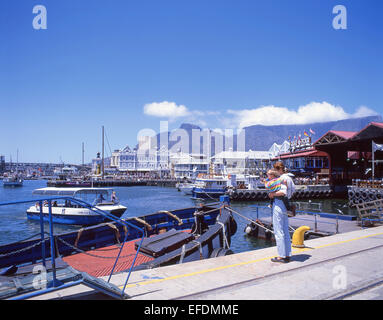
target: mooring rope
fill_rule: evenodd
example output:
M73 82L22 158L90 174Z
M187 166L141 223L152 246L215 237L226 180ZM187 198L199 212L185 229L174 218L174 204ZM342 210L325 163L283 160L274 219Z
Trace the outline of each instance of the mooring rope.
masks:
M235 213L241 217L247 220L264 229L274 234L275 233L271 230L262 225L251 219L245 216L244 216L239 213L228 207L227 208L227 209L234 213ZM293 231L297 230L295 229L291 226L289 224L289 228Z
M225 209L227 209L233 213L234 213L247 220L264 229L274 234L275 233L271 230L262 225L251 219L245 216L244 216L238 212L228 207Z
M230 246L227 239L226 234L225 228L225 224L219 221L216 222L221 225L223 229L223 246L224 250L226 248L225 245L225 243L227 247L229 250Z

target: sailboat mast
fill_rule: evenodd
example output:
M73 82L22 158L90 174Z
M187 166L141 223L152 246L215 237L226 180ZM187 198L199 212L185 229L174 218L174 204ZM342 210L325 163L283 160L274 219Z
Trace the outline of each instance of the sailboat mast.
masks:
M102 126L102 177L104 180L104 126Z
M84 167L84 142L82 142L82 167Z

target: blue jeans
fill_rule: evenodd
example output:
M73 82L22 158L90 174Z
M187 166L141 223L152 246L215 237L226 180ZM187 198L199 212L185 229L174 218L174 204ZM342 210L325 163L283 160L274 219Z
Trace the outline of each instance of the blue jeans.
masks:
M291 241L290 237L289 230L288 218L286 208L282 200L275 198L272 209L273 217L273 226L277 247L278 255L283 258L291 256Z

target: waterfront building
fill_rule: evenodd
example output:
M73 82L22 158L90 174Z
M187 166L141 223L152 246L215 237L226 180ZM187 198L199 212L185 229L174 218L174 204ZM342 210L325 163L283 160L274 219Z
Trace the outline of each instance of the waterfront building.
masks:
M286 153L290 151L290 141L289 143L286 139L282 144L272 143L274 144L270 147L269 151L272 155L272 157L275 157L279 155L279 154Z
M352 184L352 179L360 179L364 180L371 179L383 179L383 122L371 122L364 128L358 132L350 131L329 131L322 136L313 144L316 149L326 153L330 161L330 180L333 185L341 187Z
M110 164L110 166L120 172L125 172L128 176L145 177L143 176L160 177L168 177L170 174L170 170L169 151L164 147L158 149L152 148L148 149L147 141L144 142L147 144L141 143L139 148L132 149L128 146L121 150L115 150L112 154Z
M246 152L244 151L234 151L231 149L228 151L224 151L219 153L212 157L212 163L214 167L214 171L217 173L232 174L256 174L262 172L266 170L273 155L270 151L254 151L250 150Z
M190 154L179 152L170 154L171 175L176 178L187 178L191 179L196 177L199 173L206 174L209 172L210 160L206 155L202 154Z
M157 159L156 167L160 178L169 178L170 176L171 171L170 154L169 150L164 146L163 146L157 151L156 155Z
M112 153L111 162L111 167L114 167L123 172L132 171L136 171L137 167L137 155L136 150L132 150L129 146L127 146L122 150L116 150Z
M328 173L329 163L328 155L324 152L315 149L312 147L308 149L297 150L292 152L279 154L279 156L272 159L273 162L282 161L287 169L291 172L297 175L302 175L323 174Z

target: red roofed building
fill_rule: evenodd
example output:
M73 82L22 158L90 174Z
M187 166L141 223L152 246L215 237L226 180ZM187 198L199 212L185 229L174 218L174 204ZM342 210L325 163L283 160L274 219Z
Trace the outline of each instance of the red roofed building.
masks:
M327 173L331 184L335 186L335 190L337 193L337 188L343 192L344 186L350 185L353 179L372 179L372 142L381 145L383 144L383 123L379 122L371 122L366 127L359 131L345 131L331 130L324 134L311 145L304 146L302 150L291 148L291 152L280 155L271 160L274 161L281 160L289 170L295 173L313 173L325 175ZM378 150L374 152L374 178L383 178L383 151Z
M270 160L275 161L283 161L286 168L291 172L298 176L301 175L311 175L315 173L318 174L328 174L329 164L328 156L325 152L317 150L313 147L309 147L302 150L298 150L287 153L281 154L277 157Z
M330 165L330 173L331 183L337 186L351 185L353 179L368 179L372 178L372 142L379 144L383 144L383 123L379 122L371 122L364 128L358 132L350 131L329 131L313 143L313 147L317 150L325 152L329 155ZM383 151L375 151L374 156L378 161L374 163L375 174L374 178L382 178L383 174L383 162L378 159L383 159Z

